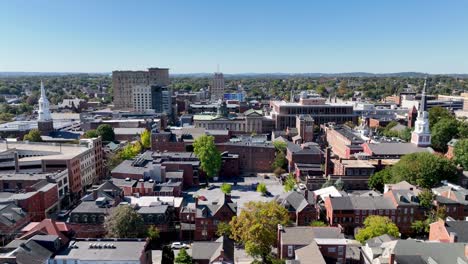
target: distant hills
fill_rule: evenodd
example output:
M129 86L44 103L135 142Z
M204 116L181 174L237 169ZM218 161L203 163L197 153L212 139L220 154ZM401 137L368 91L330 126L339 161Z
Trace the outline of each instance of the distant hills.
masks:
M310 77L314 78L321 77L389 77L409 77L420 78L429 75L440 75L461 78L468 78L468 74L459 74L455 73L451 74L429 74L418 72L408 72L386 73L351 72L346 73L249 73L229 74L225 74L225 78L277 78L300 77ZM65 72L0 72L0 77L20 77L43 76L55 76L78 75L111 75L110 72L95 73ZM210 77L214 74L210 73L185 73L183 74L171 74L171 77L203 78Z

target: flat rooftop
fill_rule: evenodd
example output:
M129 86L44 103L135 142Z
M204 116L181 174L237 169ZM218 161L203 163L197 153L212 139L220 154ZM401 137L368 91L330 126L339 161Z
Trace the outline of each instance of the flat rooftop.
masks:
M140 258L144 253L146 245L146 241L118 241L112 240L106 241L100 240L102 241L71 241L70 246L56 255L54 259L65 259L87 261L106 261L140 261ZM107 247L111 244L111 248ZM107 248L104 247L105 244Z
M10 151L17 151L22 157L18 160L23 161L53 160L70 159L85 152L90 149L87 146L75 144L64 144L48 143L26 142L8 142L8 145L4 142L0 142L0 154L6 154Z

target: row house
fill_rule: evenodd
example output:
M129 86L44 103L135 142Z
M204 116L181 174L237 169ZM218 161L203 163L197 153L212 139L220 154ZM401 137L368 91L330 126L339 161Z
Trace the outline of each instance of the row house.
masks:
M216 236L217 227L220 222L229 223L233 217L237 215L237 204L232 201L230 195L222 195L219 200L205 203L200 203L198 198L195 198L195 204L190 204L183 208L182 209L180 214L181 226L181 230L182 234L187 233L194 233L190 236L195 240L213 240Z
M71 211L69 220L71 228L76 231L76 237L99 237L105 235L105 230L103 226L106 216L110 214L112 208L118 205L123 200L123 191L110 181L107 181L102 184L94 187L81 199L81 203L74 209Z
M290 217L291 222L298 226L307 226L312 222L318 219L313 195L311 193L309 196L309 191L305 190L305 195L296 191L291 191L287 193L284 193L275 199L277 202L288 210Z
M445 209L446 215L454 219L461 220L465 220L468 215L468 190L458 185L453 184L449 183L443 183L443 185L432 189L433 192L436 196L434 203L437 208L443 207Z
M0 238L4 246L6 242L7 242L13 239L20 233L22 228L28 224L31 220L29 214L20 207L13 202L4 203L0 204Z
M341 263L347 263L347 252L349 247L358 247L360 244L356 241L345 238L340 228L334 227L285 227L279 224L277 232L277 246L279 258L285 260L293 260L298 258L297 254L300 249L308 247L312 251L314 249L315 253L313 257L314 263ZM308 260L312 260L312 256L309 256ZM310 245L314 245L311 249Z
M407 234L411 234L411 224L417 220L423 220L425 209L419 205L419 200L416 193L412 191L402 190L392 190L381 196L355 196L333 197L327 197L325 200L326 218L328 223L333 226L338 226L344 229L346 233L351 234L356 227L360 227L368 216L373 215L385 216L391 219L398 227L401 233Z

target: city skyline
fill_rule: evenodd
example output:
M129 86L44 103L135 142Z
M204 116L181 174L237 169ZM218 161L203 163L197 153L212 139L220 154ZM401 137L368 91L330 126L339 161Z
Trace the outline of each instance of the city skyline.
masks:
M286 6L279 2L254 2L219 3L215 1L197 2L159 2L142 1L137 5L108 1L78 3L54 1L3 2L0 6L0 29L7 40L0 43L0 72L110 72L114 70L144 70L151 66L168 67L173 74L188 73L214 73L219 63L223 73L331 73L354 72L387 73L399 72L450 73L468 73L468 36L464 27L468 24L468 19L464 14L468 3L463 1L452 1L448 2L426 1L376 3L364 0L355 2L336 1L324 3L295 2Z

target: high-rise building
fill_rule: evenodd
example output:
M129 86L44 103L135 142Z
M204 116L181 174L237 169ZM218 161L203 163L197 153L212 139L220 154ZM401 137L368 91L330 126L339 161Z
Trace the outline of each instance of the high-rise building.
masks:
M154 109L156 113L164 113L168 115L172 115L172 91L167 87L163 87L156 85L152 85L151 87L152 109Z
M418 112L417 120L415 121L414 130L412 133L411 142L416 145L422 147L427 147L431 145L431 135L429 127L429 115L427 110L426 93L426 88L427 80L425 80Z
M158 85L163 87L170 84L169 75L169 69L165 68L149 68L148 71L114 71L112 74L112 82L114 97L114 107L117 109L128 109L133 110L134 108L133 89L138 86L145 86Z
M214 73L214 77L212 83L210 92L211 96L211 100L216 100L223 99L224 95L225 85L223 73L219 72L215 72L217 73Z
M48 100L46 96L45 90L42 80L41 82L41 95L38 102L39 103L38 118L38 128L42 135L47 135L54 130L53 126L53 122L50 111L49 105L50 105Z

